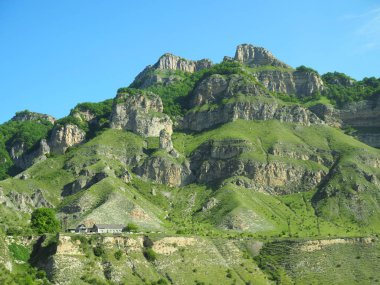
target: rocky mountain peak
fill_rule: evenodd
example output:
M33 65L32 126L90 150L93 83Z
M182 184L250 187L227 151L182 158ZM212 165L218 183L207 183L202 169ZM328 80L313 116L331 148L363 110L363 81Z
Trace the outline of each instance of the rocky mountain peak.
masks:
M53 124L55 123L56 119L50 115L33 112L27 110L23 110L25 111L17 112L15 115L11 120L14 121L48 121Z
M206 59L198 60L199 61L188 60L172 54L170 53L166 53L160 57L157 63L153 66L155 68L153 69L168 70L176 70L193 73L194 72L207 68L211 67L212 63L210 60Z
M251 45L252 44L242 44L237 46L235 56L235 60L240 62L251 67L269 65L286 68L292 68L286 64L275 58L273 54L269 51L264 48Z

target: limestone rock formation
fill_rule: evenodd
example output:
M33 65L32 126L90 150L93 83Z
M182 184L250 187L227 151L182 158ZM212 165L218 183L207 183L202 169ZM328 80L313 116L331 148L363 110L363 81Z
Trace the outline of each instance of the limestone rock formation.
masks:
M138 94L120 93L116 97L111 116L111 128L129 130L145 137L158 137L162 129L165 129L170 135L172 132L172 121L167 115L163 114L163 105L160 97L152 93L142 92Z
M10 208L18 210L24 212L31 213L35 208L46 207L52 207L52 204L47 201L44 196L41 190L37 189L36 191L31 194L19 193L15 191L11 191L5 195L0 187L0 203Z
M324 88L322 80L318 74L314 72L306 70L296 70L277 59L266 49L247 44L244 44L237 47L234 60L250 67L254 68L253 73L262 84L270 91L283 93L292 95L296 95L299 97L311 96L319 92L322 92ZM272 66L272 68L262 69L257 67L263 67ZM225 61L228 61L232 59L226 58Z
M159 145L160 149L162 149L168 152L172 151L174 147L173 146L173 145L170 134L164 129L162 130L161 130L159 138Z
M60 154L64 154L68 147L77 145L81 143L85 140L85 132L75 125L71 124L67 124L65 125L58 125L53 128L51 135L48 142L52 153Z
M144 178L148 178L157 182L171 186L181 186L186 185L192 182L193 178L189 163L187 161L181 162L177 161L167 154L166 156L161 154L161 155L154 156L146 159L143 164L135 168L134 171L135 173Z
M17 143L12 146L9 152L10 155L13 161L16 166L22 169L25 169L29 167L35 163L39 161L42 161L46 159L46 155L50 153L50 148L46 140L44 139L42 140L41 140L37 148L32 150L27 150L24 143Z
M33 112L27 111L17 112L16 115L10 120L15 121L47 121L51 123L52 124L54 124L56 120L55 118L49 115Z
M244 95L252 97L261 96L269 97L268 92L259 85L257 81L247 79L247 78L241 75L236 75L236 74L227 76L223 75L215 74L201 81L196 87L193 92L191 100L191 106L194 107L201 106L205 104L212 104L221 102L224 98L226 100L239 95Z
M148 87L157 83L168 84L177 80L181 80L182 79L175 74L170 71L176 71L192 73L212 66L212 62L207 59L197 60L199 61L188 60L172 54L167 53L160 57L156 64L152 66L148 66L140 73L136 77L132 85L136 85L134 87L144 88Z
M269 91L282 93L292 95L296 95L299 97L307 97L323 91L324 87L322 80L319 75L313 72L304 71L280 70L263 70L261 71L254 71L255 75L257 78Z
M251 67L261 66L266 65L276 66L278 67L289 68L291 67L275 58L272 53L265 49L261 47L257 47L249 44L242 44L237 47L235 55L235 60L240 62Z
M153 66L155 69L166 70L177 70L192 73L203 69L208 68L212 65L211 61L207 59L197 60L199 61L188 60L172 54L168 53L167 53L160 57L160 58L157 63Z
M234 141L227 140L217 142L209 141L202 145L192 154L191 161L191 169L196 178L198 183L211 183L218 180L236 176L244 176L252 182L250 188L254 188L257 191L273 194L285 194L306 191L320 183L322 179L327 173L323 170L310 169L303 166L294 165L290 165L280 161L272 160L268 161L250 160L240 159L239 156L250 149L250 145L242 141Z
M316 116L316 115L305 108L300 106L281 106L274 100L259 100L256 102L235 102L228 104L218 106L213 109L197 111L196 110L188 112L185 116L182 122L182 128L194 131L201 131L218 125L224 123L230 122L238 119L249 120L267 120L276 119L283 122L293 122L308 126L312 124L323 124L323 121Z
M73 116L83 121L85 121L91 123L95 123L96 117L97 116L90 111L91 110L76 110L73 112Z
M357 102L349 103L339 109L333 107L328 105L320 104L310 107L309 109L328 124L335 127L350 127L356 130L354 134L358 139L371 146L379 148L380 146L380 95L378 95L373 98Z

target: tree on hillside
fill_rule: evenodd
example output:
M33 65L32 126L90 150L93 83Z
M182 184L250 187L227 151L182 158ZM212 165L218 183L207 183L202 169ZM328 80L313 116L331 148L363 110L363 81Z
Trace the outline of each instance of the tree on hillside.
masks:
M41 208L34 210L31 216L31 226L36 232L40 234L47 233L55 233L59 231L60 229L59 221L57 219L55 215L55 211L53 209L47 208Z

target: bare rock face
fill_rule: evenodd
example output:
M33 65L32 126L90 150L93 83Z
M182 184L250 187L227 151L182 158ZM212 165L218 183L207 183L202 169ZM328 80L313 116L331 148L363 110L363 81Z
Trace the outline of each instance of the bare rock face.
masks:
M380 93L374 98L369 100L365 100L358 102L348 104L338 111L338 116L340 120L342 120L344 126L349 126L357 130L356 134L360 140L369 145L380 148Z
M191 73L207 68L211 67L212 64L210 60L206 59L198 60L199 61L188 60L172 54L168 53L167 53L160 57L160 58L156 64L153 67L157 69L164 70L177 70Z
M216 108L203 111L191 111L187 113L182 122L182 128L197 131L201 131L223 123L234 121L238 119L249 120L268 120L275 119L284 122L293 122L308 126L312 124L323 124L322 120L318 118L315 114L300 106L281 106L274 100L259 100L256 102L238 102L217 106Z
M27 111L17 112L16 115L10 120L15 121L47 121L53 124L55 123L56 119L53 117L49 115L33 112Z
M153 180L159 183L171 186L181 186L189 184L193 181L193 177L191 172L189 163L186 161L181 163L168 156L154 156L145 160L143 164L135 168L134 171L139 176Z
M280 61L276 58L267 50L263 48L254 46L252 45L244 44L237 47L234 60L253 68L264 66L272 66L276 68L272 69L259 69L253 72L257 78L269 91L295 95L301 97L310 96L318 92L323 91L324 87L323 82L319 75L314 72L308 71L294 70L288 65ZM227 58L225 61L232 60Z
M311 169L301 165L291 165L274 159L269 161L264 161L240 159L240 154L249 150L251 147L247 142L226 140L218 142L210 141L202 145L192 154L191 161L191 169L198 183L212 183L221 179L226 179L238 176L244 177L250 181L249 188L253 188L258 191L273 194L287 194L297 192L307 191L312 187L314 187L320 183L322 179L327 173L323 169L319 170Z
M11 157L13 161L16 166L22 169L25 169L38 162L47 159L46 155L50 153L50 148L46 140L44 139L40 141L39 146L35 149L31 151L27 151L27 150L24 143L17 143L12 146L9 152Z
M171 71L178 71L190 73L196 72L201 70L212 66L212 62L207 59L197 60L199 61L188 60L172 54L167 53L162 56L159 59L153 66L148 66L140 73L136 77L133 84L135 87L144 88L148 87L157 83L165 84L169 84L178 80L183 80Z
M94 120L96 119L96 115L94 114L89 110L75 110L73 114L73 116L83 121L85 121L91 123L95 123Z
M3 191L0 187L0 203L10 208L18 210L24 212L31 213L34 208L47 207L53 207L53 205L48 202L44 197L42 191L38 188L33 194L19 193L11 190L8 194L4 195Z
M160 131L159 144L160 149L162 149L169 153L175 152L173 145L172 138L171 140L171 135L164 129Z
M299 97L304 97L311 96L318 92L322 92L324 88L323 82L319 75L313 72L301 71L294 71L290 70L288 71L272 70L256 71L255 75L258 79L269 91L276 92L293 95L297 95Z
M338 127L338 128L342 126L342 121L339 117L339 111L338 111L331 105L321 104L317 104L310 107L309 106L309 110L315 114L329 125L334 127Z
M281 105L281 103L270 95L256 80L242 75L223 75L215 74L205 79L198 84L192 93L191 104L193 108L184 117L181 123L181 128L196 131L200 131L225 123L239 119L248 120L267 120L276 119L285 122L295 122L303 125L318 124L324 123L315 114L300 106Z
M242 44L237 47L235 55L235 60L240 62L251 67L267 65L275 66L280 67L289 68L291 67L275 58L272 53L265 49L261 47L257 47L249 44Z
M364 143L374 147L380 148L380 94L374 98L357 102L349 103L339 109L335 109L334 107L328 105L320 104L310 107L309 109L328 124L335 127L350 127L356 130L355 136Z
M140 94L131 94L121 93L116 97L111 116L111 128L128 130L145 137L158 137L162 129L165 129L168 134L172 134L172 121L167 115L163 114L163 105L160 97L152 93L145 92Z
M52 133L49 139L49 143L50 149L52 153L60 154L64 154L68 147L77 145L81 143L85 140L85 132L75 125L71 124L67 124L63 126L58 125L53 128Z
M240 95L244 95L252 97L261 96L269 97L268 92L261 87L258 83L252 80L248 82L247 78L241 75L236 75L236 74L228 76L216 74L205 79L199 83L196 87L193 92L192 101L192 107L200 106L206 104L212 104L220 102L224 99L229 99L235 96Z
M324 85L322 80L320 76L314 72L302 71L295 71L293 74L293 79L295 83L296 90L296 94L300 97L307 97L322 91L324 90Z

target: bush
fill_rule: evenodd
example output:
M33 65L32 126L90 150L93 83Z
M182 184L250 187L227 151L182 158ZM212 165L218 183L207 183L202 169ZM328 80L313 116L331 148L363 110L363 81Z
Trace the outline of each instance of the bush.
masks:
M114 257L118 260L120 260L122 256L122 253L124 253L120 250L119 250L114 253Z
M123 230L123 232L137 232L138 228L138 226L136 224L132 223L128 223L126 227Z
M59 232L60 228L60 226L59 222L56 218L55 212L53 209L47 208L41 208L34 210L31 216L31 228L35 230L38 234L49 233L55 233Z
M94 255L98 257L102 256L103 254L104 256L105 251L103 246L100 244L97 245L97 246L93 248Z
M154 262L157 258L156 254L152 248L146 248L143 253L145 258L149 261L152 262Z

